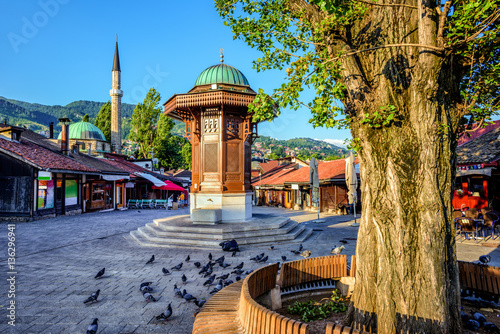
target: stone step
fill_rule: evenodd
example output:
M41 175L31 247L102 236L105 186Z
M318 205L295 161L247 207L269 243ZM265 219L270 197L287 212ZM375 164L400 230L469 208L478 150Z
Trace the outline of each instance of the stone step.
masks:
M213 233L210 233L204 229L200 229L195 232L190 232L170 230L166 231L155 222L146 224L146 228L150 230L154 234L161 237L180 238L193 238L213 240L227 240L234 239L251 238L265 236L271 236L288 233L299 224L294 221L288 220L287 223L279 228L271 228L263 226L261 230L239 231L235 231L229 232L225 231Z

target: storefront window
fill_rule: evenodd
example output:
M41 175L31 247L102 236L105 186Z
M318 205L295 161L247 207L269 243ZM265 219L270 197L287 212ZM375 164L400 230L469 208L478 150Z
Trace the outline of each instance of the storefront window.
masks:
M102 183L92 184L92 201L103 201L104 199L104 186L106 186Z
M470 177L469 182L469 191L471 196L476 196L478 197L483 195L483 178L479 176L480 177Z
M78 185L77 180L66 180L65 183L65 205L73 205L78 204Z
M38 184L38 209L47 209L54 208L54 182L53 180L47 181L40 181L39 179Z

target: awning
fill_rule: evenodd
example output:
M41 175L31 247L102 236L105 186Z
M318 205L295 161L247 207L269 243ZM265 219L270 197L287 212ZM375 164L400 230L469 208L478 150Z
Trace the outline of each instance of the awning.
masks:
M185 189L179 186L168 180L164 182L166 184L160 187L155 185L151 188L156 189L175 191L185 191Z
M158 187L161 187L166 185L165 182L162 181L155 177L150 174L146 173L135 172L134 174L138 176L148 180Z
M108 181L113 181L125 179L129 180L129 176L127 175L118 175L106 174L102 174L102 179Z
M457 172L456 177L464 176L469 175L482 175L491 176L491 175L493 168L494 167L484 167L486 168L479 169L459 170Z

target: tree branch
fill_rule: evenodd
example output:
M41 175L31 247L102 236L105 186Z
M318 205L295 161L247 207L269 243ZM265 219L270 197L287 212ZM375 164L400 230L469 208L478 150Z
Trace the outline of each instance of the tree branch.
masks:
M356 0L356 2L359 2L368 4L378 6L390 6L405 7L415 9L419 9L417 8L419 7L410 5L402 4L382 4L375 2L366 1L360 0Z
M444 43L443 37L444 33L444 28L448 14L452 4L452 0L448 0L445 4L443 9L439 15L439 23L438 28L437 37L440 42L441 45L445 44Z

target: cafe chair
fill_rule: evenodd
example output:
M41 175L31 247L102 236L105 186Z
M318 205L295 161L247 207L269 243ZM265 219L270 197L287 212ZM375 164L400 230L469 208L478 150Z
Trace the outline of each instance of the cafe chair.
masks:
M492 239L495 239L495 230L498 226L499 217L500 217L499 213L494 211L488 211L490 212L485 212L483 215L483 222L484 220L483 227L485 229L491 229L492 233ZM484 236L484 232L483 230L483 234Z
M460 217L455 219L456 226L457 232L460 236L464 235L464 239L460 241L462 242L469 239L471 234L475 241L476 239L477 241L479 227L478 226L474 221L473 219L465 217Z

